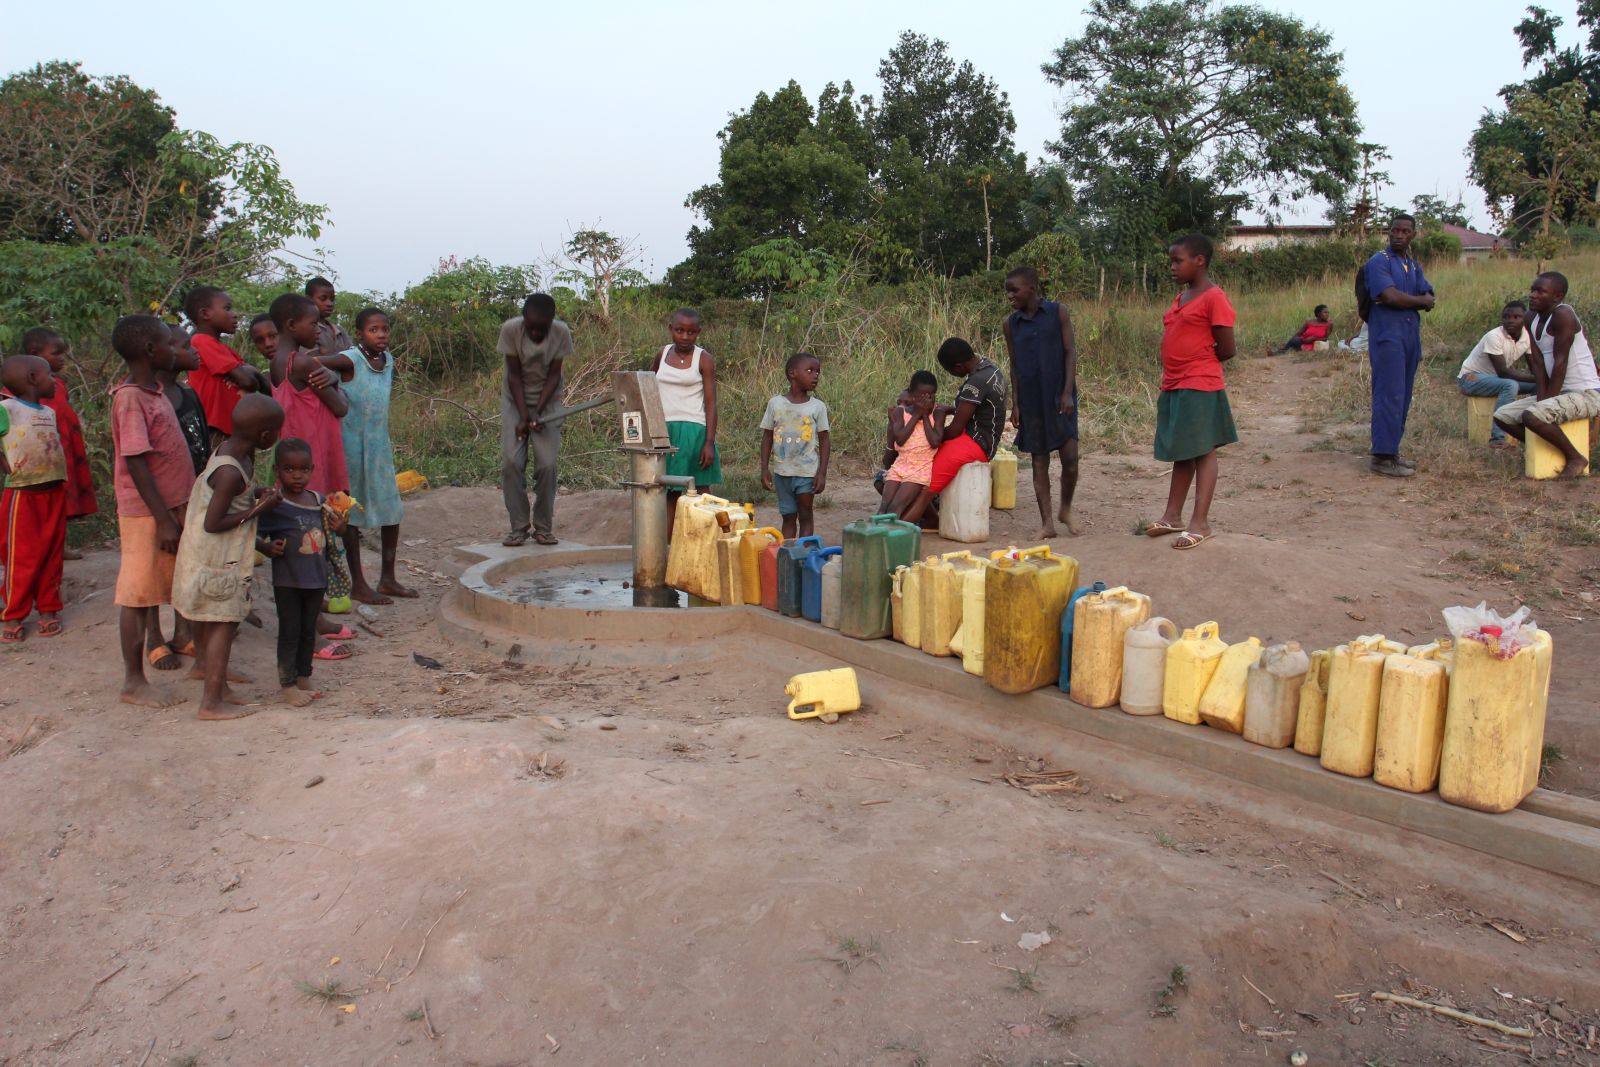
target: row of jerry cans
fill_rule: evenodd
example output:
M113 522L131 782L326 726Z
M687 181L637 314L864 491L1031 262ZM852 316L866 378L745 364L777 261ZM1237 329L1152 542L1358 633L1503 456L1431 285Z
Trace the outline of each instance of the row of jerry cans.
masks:
M921 529L890 514L852 522L845 527L842 546L825 546L819 537L807 536L786 543L779 530L751 525L751 507L706 494L686 493L678 499L673 540L669 549L667 583L707 603L727 605L758 604L787 615L828 622L849 636L867 639L888 636L890 630L889 579L894 568L916 558L920 548ZM823 612L825 571L829 609Z
M1500 658L1475 641L1453 644L1449 638L1409 647L1376 634L1308 655L1295 641L1262 649L1256 637L1230 646L1219 639L1215 622L1178 633L1170 622L1156 617L1129 628L1124 637L1121 709L1135 715L1161 714L1180 723L1202 723L1243 735L1247 741L1318 757L1326 769L1416 794L1436 788L1447 802L1490 812L1510 811L1537 786L1553 648L1548 633L1536 630L1533 644L1509 658Z
M892 637L934 656L961 656L964 669L985 679L993 687L1007 693L1024 693L1054 682L1060 669L1060 621L1077 579L1078 562L1070 557L1056 556L1047 545L1029 549L1007 548L982 557L965 550L929 557L896 571L891 589Z

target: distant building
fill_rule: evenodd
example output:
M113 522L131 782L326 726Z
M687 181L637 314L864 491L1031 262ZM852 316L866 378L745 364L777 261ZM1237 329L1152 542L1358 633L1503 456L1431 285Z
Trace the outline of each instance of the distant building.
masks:
M1515 249L1515 243L1507 239L1474 231L1468 228L1446 223L1441 225L1444 232L1456 236L1462 243L1462 261L1467 262L1489 258L1497 255L1510 253Z
M1336 234L1332 225L1244 225L1230 227L1223 242L1223 250L1239 252L1257 251L1287 244L1316 242L1330 239Z

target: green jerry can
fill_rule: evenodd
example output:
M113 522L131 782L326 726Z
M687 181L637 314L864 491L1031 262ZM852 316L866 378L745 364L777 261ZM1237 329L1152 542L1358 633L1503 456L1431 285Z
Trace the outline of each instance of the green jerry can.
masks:
M892 575L897 567L910 565L920 554L921 530L917 525L900 520L894 514L880 514L868 519L851 522L844 527L840 631L847 636L860 639L888 638L892 632L891 604Z

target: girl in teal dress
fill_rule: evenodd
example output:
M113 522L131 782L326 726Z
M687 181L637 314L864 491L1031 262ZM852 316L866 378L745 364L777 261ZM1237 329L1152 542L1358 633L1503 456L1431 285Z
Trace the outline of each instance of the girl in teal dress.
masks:
M393 358L388 350L390 327L386 314L379 309L370 307L358 313L355 322L358 346L344 353L354 363L353 377L342 385L350 409L341 424L351 494L358 503L351 509L344 535L354 599L371 604L390 604L393 597L416 597L417 593L401 584L394 573L403 507L396 481L389 427L389 410L393 377ZM375 590L366 582L361 562L360 530L379 528L381 547L381 578Z

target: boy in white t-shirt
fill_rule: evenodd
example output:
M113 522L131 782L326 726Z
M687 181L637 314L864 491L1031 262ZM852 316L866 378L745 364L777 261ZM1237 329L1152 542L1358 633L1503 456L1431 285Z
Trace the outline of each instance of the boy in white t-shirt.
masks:
M1508 302L1503 309L1500 326L1484 334L1466 358L1458 373L1458 387L1465 396L1496 397L1495 410L1515 401L1520 394L1533 394L1535 385L1532 373L1516 365L1528 356L1530 349L1529 335L1525 329L1527 306L1521 300ZM1504 430L1496 423L1491 422L1490 448L1514 447L1507 440Z
M1530 286L1529 305L1534 314L1529 329L1533 352L1530 360L1536 383L1535 395L1517 400L1495 411L1494 420L1520 440L1525 440L1525 433L1530 431L1561 451L1567 462L1558 477L1571 480L1583 474L1589 458L1578 451L1562 430L1564 423L1600 417L1600 375L1590 343L1573 308L1563 301L1568 291L1568 279L1557 271L1539 274Z

